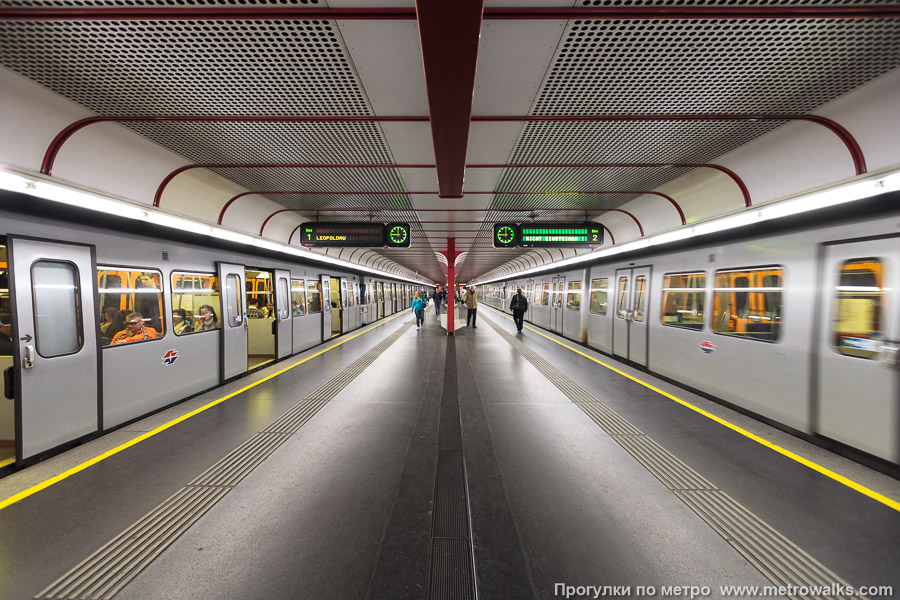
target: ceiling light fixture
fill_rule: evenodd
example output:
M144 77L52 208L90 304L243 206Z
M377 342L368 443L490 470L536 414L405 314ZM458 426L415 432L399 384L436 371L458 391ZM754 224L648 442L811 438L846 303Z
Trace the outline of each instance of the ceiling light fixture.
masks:
M20 173L7 169L0 169L0 189L32 196L84 209L92 210L188 232L295 256L311 261L367 272L375 275L417 283L427 280L405 277L322 255L305 248L291 246L256 236L162 212L158 209L107 196L98 192L89 191L47 180L42 176Z

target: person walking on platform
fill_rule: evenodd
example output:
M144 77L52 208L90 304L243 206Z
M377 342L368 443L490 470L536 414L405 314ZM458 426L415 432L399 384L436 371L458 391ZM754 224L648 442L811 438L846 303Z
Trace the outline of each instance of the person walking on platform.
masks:
M521 332L523 328L523 321L525 312L528 307L528 302L521 288L517 288L516 294L511 298L510 309L513 315L513 319L517 329L517 332Z
M412 310L415 314L416 318L416 324L418 330L424 322L425 309L427 302L422 297L422 292L416 291L412 304Z
M478 300L477 298L478 294L474 286L470 286L466 293L465 292L464 302L467 308L467 328L471 322L472 328L477 328L476 324Z
M440 318L442 305L446 298L446 293L441 287L437 287L433 294L433 299L435 307L435 316L438 320Z

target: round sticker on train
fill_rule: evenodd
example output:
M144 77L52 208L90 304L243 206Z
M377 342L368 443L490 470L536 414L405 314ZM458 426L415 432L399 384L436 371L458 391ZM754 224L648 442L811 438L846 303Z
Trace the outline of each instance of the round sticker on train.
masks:
M708 355L715 351L715 346L712 342L708 341L701 341L699 345L699 350L704 354Z

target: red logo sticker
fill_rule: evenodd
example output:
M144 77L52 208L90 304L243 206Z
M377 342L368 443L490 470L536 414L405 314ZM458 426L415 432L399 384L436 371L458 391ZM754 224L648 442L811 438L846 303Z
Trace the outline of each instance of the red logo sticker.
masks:
M704 354L708 355L715 351L715 346L712 342L706 341L702 341L699 345L699 350Z

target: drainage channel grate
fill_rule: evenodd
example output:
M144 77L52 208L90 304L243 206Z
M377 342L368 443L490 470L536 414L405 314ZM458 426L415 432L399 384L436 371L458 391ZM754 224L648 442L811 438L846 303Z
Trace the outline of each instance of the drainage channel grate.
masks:
M36 599L53 598L90 598L94 600L109 600L137 575L206 512L313 416L412 326L408 323L358 359L338 375L279 417L154 509L129 528L35 596Z
M831 571L747 509L719 489L602 402L597 399L489 318L481 317L564 394L580 408L644 467L659 480L773 583L780 586L793 586L797 588L826 588L835 584L846 587L850 586ZM866 597L857 594L830 597L859 600ZM808 598L813 596L788 596L792 598Z

